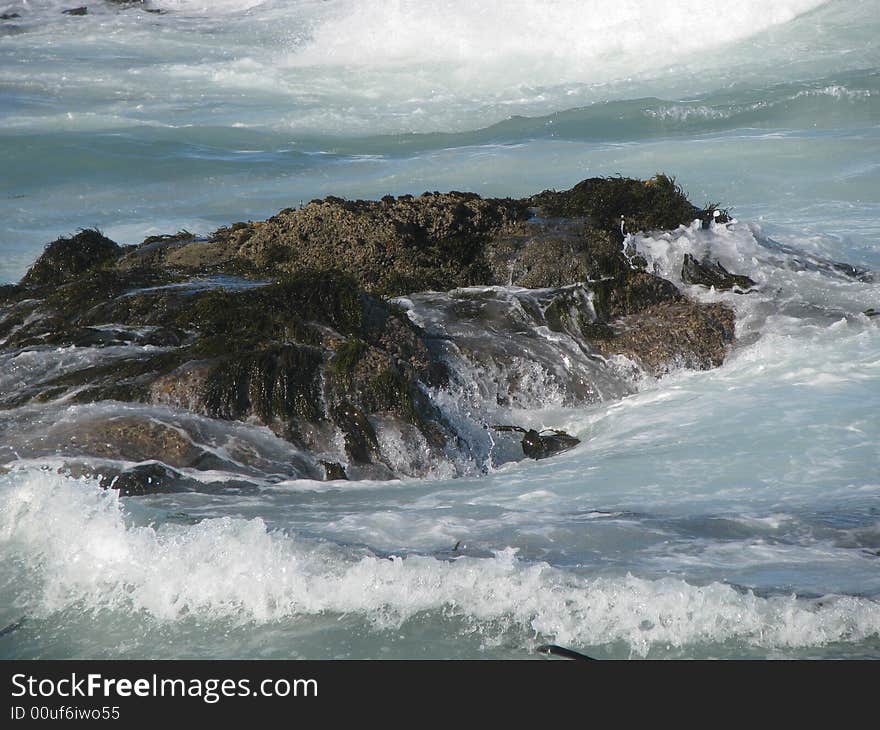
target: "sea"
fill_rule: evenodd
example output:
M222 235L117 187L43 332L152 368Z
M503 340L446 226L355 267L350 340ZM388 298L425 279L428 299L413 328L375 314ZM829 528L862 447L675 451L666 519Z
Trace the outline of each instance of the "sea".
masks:
M579 447L542 461L487 460L481 468L380 481L316 482L284 471L294 449L259 424L212 421L157 406L56 401L0 410L0 658L108 658L537 659L536 647L551 642L600 659L880 659L880 316L880 113L880 0L436 0L160 0L122 5L96 0L0 0L0 160L0 283L17 282L50 240L94 226L121 245L184 229L200 236L236 221L259 220L326 194L357 199L455 189L516 198L596 176L673 176L695 205L716 204L730 211L732 223L629 234L626 243L693 298L734 308L737 339L721 368L705 371L674 369L659 379L633 369L588 404L572 405L555 373L537 362L528 375L528 397L514 398L498 416L528 427L562 429L581 438ZM205 490L127 498L63 467L77 455L77 435L96 419L133 413L173 427L237 465L236 472L189 470ZM44 347L0 354L0 394L109 355L90 348ZM681 265L685 254L711 258L759 283L751 295L720 292L681 283ZM487 370L460 360L458 385L431 395L447 412L474 418L488 392ZM440 294L408 300L412 317L437 324ZM523 293L501 287L491 295L511 300ZM87 2L85 16L61 12Z

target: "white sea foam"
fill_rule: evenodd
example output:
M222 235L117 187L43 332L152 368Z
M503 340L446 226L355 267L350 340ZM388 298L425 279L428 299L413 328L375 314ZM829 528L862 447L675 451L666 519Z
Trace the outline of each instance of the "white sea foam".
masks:
M431 6L414 0L385 0L381 2L349 1L333 3L332 11L314 31L312 40L297 56L296 63L375 65L406 63L432 64L444 62L476 64L480 68L513 63L521 71L528 68L531 82L552 70L554 81L589 78L597 66L623 56L632 63L640 56L643 65L666 62L675 57L745 38L775 25L782 24L824 3L817 0L789 0L768 5L758 0L742 2L687 0L624 1L611 5L600 0L511 0L474 3L461 0ZM531 65L520 63L529 58Z
M765 649L818 646L834 642L856 642L880 635L880 604L870 599L828 596L819 601L786 596L762 597L717 582L698 587L678 579L647 580L630 575L599 578L578 577L543 564L519 562L515 550L501 550L492 558L461 558L447 562L430 557L382 558L324 546L267 530L262 520L210 519L195 525L136 526L131 523L115 496L87 482L70 480L42 471L3 476L0 536L5 554L25 563L31 571L29 614L40 617L70 608L145 613L153 619L172 622L188 617L265 622L303 615L361 614L378 628L398 627L418 615L435 614L459 617L489 633L514 629L524 642L535 636L582 647L625 642L635 655L645 655L655 646L684 646L698 642L736 642Z

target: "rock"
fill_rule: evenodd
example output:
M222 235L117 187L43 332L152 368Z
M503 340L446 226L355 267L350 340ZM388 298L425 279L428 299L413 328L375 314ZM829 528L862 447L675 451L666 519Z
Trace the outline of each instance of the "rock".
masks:
M91 455L109 459L136 462L156 460L171 467L196 467L205 452L181 429L160 423L147 417L131 416L119 416L114 418L82 423L72 438L77 446Z
M81 6L79 7L63 10L63 14L74 16L85 16L88 12L87 6Z
M288 209L262 223L250 224L238 229L222 229L215 234L214 241L237 258L249 260L258 268L294 272L305 270L340 270L353 277L366 292L388 295L484 283L489 275L483 252L484 243L505 224L528 217L525 203L508 199L484 199L472 193L451 192L443 194L426 193L418 197L385 198L381 201L349 201L334 197L313 201L300 210Z
M613 178L590 178L579 183L569 190L561 192L545 191L529 198L531 205L538 207L543 216L587 219L591 226L598 229L620 231L620 218L624 216L626 232L644 231L658 229L673 229L681 225L688 225L694 220L701 217L704 212L692 205L674 179L661 174L645 181L619 177Z
M48 245L43 253L22 279L21 284L27 286L53 286L70 281L98 265L115 260L122 253L119 246L96 230L86 228L70 238L60 238Z
M706 230L710 229L713 223L720 224L724 224L731 221L728 211L719 209L714 205L709 205L701 211L700 216L702 229Z
M340 464L336 462L321 461L321 465L324 467L325 473L325 481L346 480L348 479L344 467Z
M526 429L515 426L494 426L494 430L504 432L517 432L523 434L522 443L523 454L527 457L537 460L549 457L572 448L580 443L579 439L563 431L553 430L539 432L534 429Z
M288 457L281 471L329 479L423 475L427 462L473 455L465 432L433 404L430 390L446 387L450 374L443 348L410 319L403 304L385 297L474 286L511 284L539 290L523 317L502 317L492 289L470 290L450 298L450 315L463 322L466 310L476 308L469 348L483 348L480 328L546 329L571 336L592 360L623 354L658 376L677 366L704 368L720 364L733 337L733 312L725 306L698 304L625 253L619 222L623 214L628 229L676 226L701 216L670 178L659 176L646 182L617 178L587 180L564 192L547 191L527 199L487 198L460 191L352 202L331 196L261 222L237 223L202 240L187 232L149 238L137 246L122 248L94 230L52 242L19 284L0 288L0 351L41 347L130 348L110 357L87 357L81 366L44 375L0 397L3 408L64 398L72 404L108 400L145 403L214 418L262 425L306 454ZM92 456L138 462L159 460L171 468L226 468L182 431L143 417L106 418L72 434L73 446ZM524 455L542 459L578 442L566 433L524 433ZM572 404L596 390L588 381L570 387ZM512 380L509 395L515 400L519 380Z
M16 19L21 17L19 13L11 12L5 12L0 15L0 20L7 20Z
M353 463L362 465L371 463L379 457L379 448L378 439L374 428L364 413L349 403L341 403L333 408L332 415L334 421L343 433L346 452Z
M874 275L871 271L845 263L837 262L831 262L831 265L834 270L854 280L867 283L874 283Z
M646 371L655 376L661 376L677 368L707 369L722 365L728 347L734 340L734 313L722 304L701 305L684 300L659 304L646 308L635 315L625 316L614 321L610 327L613 336L593 339L590 343L605 355L624 355L639 362Z
M522 444L523 452L528 457L536 460L548 457L570 449L579 444L580 440L562 431L554 431L549 434L540 433L531 428L523 437Z
M139 465L116 473L111 472L103 474L98 481L103 488L119 491L120 496L141 496L150 494L169 493L188 491L183 485L186 480L181 473L160 463L152 463Z
M735 289L748 290L757 284L747 276L732 274L725 269L720 263L706 260L699 262L690 254L685 254L681 274L682 280L686 283L713 287L718 290L726 290Z
M862 313L866 315L866 316L871 317L880 316L880 311L877 310L873 308L869 308Z

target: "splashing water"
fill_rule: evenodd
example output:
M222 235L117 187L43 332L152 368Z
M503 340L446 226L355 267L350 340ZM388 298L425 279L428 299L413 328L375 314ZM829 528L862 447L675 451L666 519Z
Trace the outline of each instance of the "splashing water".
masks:
M94 225L122 244L182 229L203 233L327 194L370 197L454 188L513 197L570 185L589 175L674 173L698 206L711 200L734 209L731 224L634 234L625 243L693 298L727 303L737 311L737 342L721 369L649 378L630 363L601 361L570 336L545 327L543 293L500 287L414 295L400 301L417 323L442 335L453 386L428 394L466 436L471 471L426 465L418 444L387 428L378 431L401 473L426 473L429 478L335 484L308 480L309 457L265 430L150 406L53 402L0 411L0 628L26 621L0 638L1 657L523 657L548 640L601 657L880 657L880 447L880 319L865 312L880 309L880 20L870 4L852 0L759 2L507 2L465 3L167 0L163 15L93 3L85 17L63 16L64 2L0 2L21 17L0 23L0 150L7 173L0 181L0 280L17 281L49 239ZM180 445L178 469L194 491L120 500L88 475L100 466L132 467L108 446L99 457L82 454L93 423L109 415L141 419ZM43 377L85 366L115 352L47 347L2 356L2 398ZM481 426L499 420L575 433L583 444L550 460L515 464L518 442ZM741 295L682 284L684 254L709 258L758 283L755 293ZM480 303L473 318L460 317L464 301Z

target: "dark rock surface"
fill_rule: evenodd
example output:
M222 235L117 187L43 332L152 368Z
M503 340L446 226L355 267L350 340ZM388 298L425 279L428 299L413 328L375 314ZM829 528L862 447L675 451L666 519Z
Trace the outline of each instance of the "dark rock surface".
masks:
M262 425L316 459L298 466L298 472L317 479L384 478L395 475L378 427L390 423L429 459L441 460L462 447L461 436L426 395L426 389L444 387L448 373L426 334L389 297L479 285L506 285L553 290L545 316L549 329L574 335L599 356L626 355L657 375L676 367L709 368L720 364L733 337L733 312L720 304L701 305L624 255L619 216L624 216L628 230L675 227L712 214L693 207L670 178L659 176L647 181L593 178L563 192L547 191L524 200L482 198L472 193L431 193L372 201L318 200L260 222L238 223L202 240L185 231L123 248L92 229L52 242L19 284L0 288L0 353L43 347L113 348L115 355L40 378L12 392L0 393L0 408L63 399L72 404L111 400L171 407L214 419L247 421ZM199 468L206 454L178 431L138 419L111 419L92 429L81 445L86 454L138 462L158 459L170 468ZM175 475L135 473L123 481L132 494L182 482ZM323 456L334 437L345 454ZM574 306L572 285L580 287L580 305Z
M686 283L713 287L718 290L724 290L739 289L744 291L754 287L756 283L747 276L729 273L720 263L706 260L700 262L690 254L685 254L681 275L682 280Z
M501 432L514 432L523 434L521 445L525 456L537 460L543 459L571 449L581 443L580 439L560 430L537 431L536 429L527 429L516 426L495 426L494 430Z

